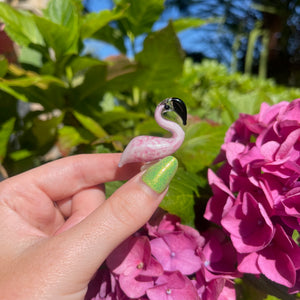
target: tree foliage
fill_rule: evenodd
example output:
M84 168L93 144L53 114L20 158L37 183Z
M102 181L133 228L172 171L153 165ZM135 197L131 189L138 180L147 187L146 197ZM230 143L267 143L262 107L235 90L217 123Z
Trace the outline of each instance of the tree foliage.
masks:
M220 18L220 22L211 26L190 31L193 37L185 40L189 41L190 48L186 48L188 54L196 59L201 59L207 55L231 66L232 70L240 70L250 73L255 73L264 78L269 77L275 78L278 83L287 84L291 86L299 86L300 81L299 76L299 55L300 43L299 36L300 30L299 26L300 20L300 5L299 0L254 0L246 1L232 0L228 1L216 0L166 0L166 5L170 11L178 11L177 14L196 18Z

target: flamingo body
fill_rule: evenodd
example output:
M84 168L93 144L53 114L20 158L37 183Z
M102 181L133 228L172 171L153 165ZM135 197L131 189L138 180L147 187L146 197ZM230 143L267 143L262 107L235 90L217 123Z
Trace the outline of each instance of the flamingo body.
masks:
M161 113L171 110L178 112L178 107L175 106L179 104L184 105L183 112L180 111L180 115L182 118L184 125L186 121L186 110L185 105L183 101L177 98L167 98L158 105L155 112L155 118L158 124L163 128L171 132L173 137L167 138L158 137L150 136L140 136L133 138L127 146L122 155L119 164L119 168L128 163L137 162L149 162L160 159L164 157L168 156L175 152L181 145L184 139L185 134L181 127L176 123L172 121L164 119ZM176 101L175 105L172 104L172 101Z

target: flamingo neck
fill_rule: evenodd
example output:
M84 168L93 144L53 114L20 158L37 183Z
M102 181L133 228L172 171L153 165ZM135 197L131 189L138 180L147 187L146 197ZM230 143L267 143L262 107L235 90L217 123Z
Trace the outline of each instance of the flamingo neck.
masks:
M180 125L175 122L168 120L162 117L163 106L158 106L158 107L155 112L155 119L158 125L163 128L172 133L172 137L176 142L181 141L181 142L184 140L185 134L183 130L180 126Z

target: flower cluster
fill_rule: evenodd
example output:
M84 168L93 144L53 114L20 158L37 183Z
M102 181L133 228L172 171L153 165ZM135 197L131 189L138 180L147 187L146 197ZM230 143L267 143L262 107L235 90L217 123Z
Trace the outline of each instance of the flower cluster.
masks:
M223 227L225 231L230 237L233 245L237 252L238 270L242 273L263 274L271 280L290 288L291 293L300 291L300 249L294 234L300 230L300 98L289 103L284 102L271 106L265 103L262 104L259 114L255 115L242 114L238 120L232 125L227 133L217 162L224 162L216 175L210 170L208 174L208 178L214 194L210 199L206 208L205 217Z
M201 299L205 300L218 299L235 299L234 285L231 279L239 275L236 270L236 251L221 230L217 229L207 231L202 235L196 230L188 226L180 224L179 218L173 215L165 214L157 225L148 224L139 232L129 238L113 251L106 261L106 265L100 269L90 284L86 299L98 300L103 299L157 299L162 300L181 299L192 300Z

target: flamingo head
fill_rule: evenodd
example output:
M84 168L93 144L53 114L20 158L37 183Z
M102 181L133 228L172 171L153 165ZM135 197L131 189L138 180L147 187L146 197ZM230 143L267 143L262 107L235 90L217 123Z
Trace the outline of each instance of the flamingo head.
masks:
M172 98L167 98L160 103L159 105L163 105L164 107L162 112L165 113L169 111L173 111L177 113L182 120L184 126L185 124L186 126L187 116L187 111L185 103L180 99L179 98L171 97Z

